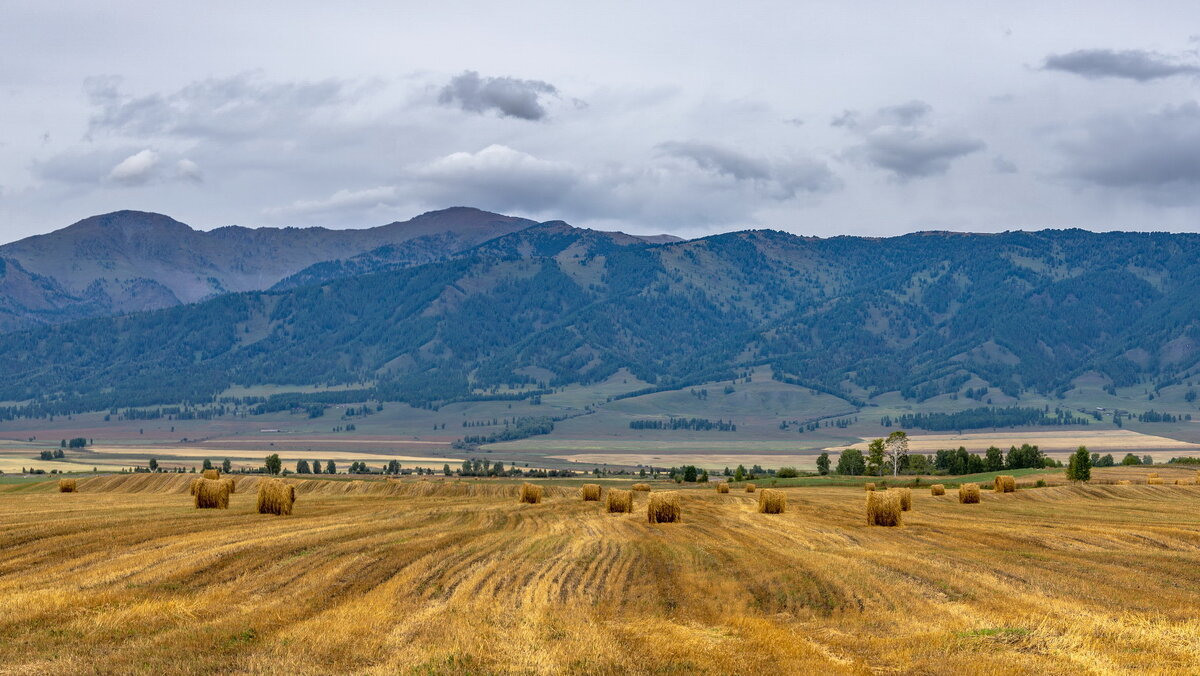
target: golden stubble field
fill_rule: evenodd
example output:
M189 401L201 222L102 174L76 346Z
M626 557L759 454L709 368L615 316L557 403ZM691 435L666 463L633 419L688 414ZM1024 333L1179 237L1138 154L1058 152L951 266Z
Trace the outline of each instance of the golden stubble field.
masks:
M52 484L17 489L0 485L0 673L288 674L965 673L1189 673L1200 659L1200 486L1062 486L999 495L985 491L981 505L958 505L952 490L937 499L918 489L901 529L865 526L863 491L847 487L787 488L788 511L781 515L757 514L753 494L683 490L683 523L648 525L645 494L637 495L634 515L604 515L597 503L579 501L575 487L548 485L541 505L517 504L516 484L481 481L298 481L294 516L275 517L253 514L255 479L242 478L228 511L193 510L185 476L135 475L80 480L77 494L52 493ZM1142 478L1148 469L1096 470L1096 479ZM1169 481L1196 473L1156 468Z

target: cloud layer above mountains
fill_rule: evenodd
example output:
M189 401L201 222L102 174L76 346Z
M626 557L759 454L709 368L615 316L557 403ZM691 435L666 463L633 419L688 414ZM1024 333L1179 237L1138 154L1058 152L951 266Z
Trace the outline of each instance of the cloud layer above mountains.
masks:
M1131 14L1122 3L1096 3L1085 15L1021 4L987 15L956 3L931 1L904 8L878 2L870 11L767 1L752 13L731 15L715 3L615 4L601 8L472 5L407 11L386 2L344 13L319 3L257 4L235 22L205 7L151 15L132 5L76 5L71 12L22 4L0 28L0 82L7 122L0 134L0 240L52 230L90 214L124 208L161 211L203 228L228 224L362 227L410 217L423 210L462 205L589 226L692 236L748 227L771 227L804 234L892 234L920 229L994 230L1049 227L1190 230L1200 228L1200 40L1184 30L1200 21L1200 5L1171 1Z

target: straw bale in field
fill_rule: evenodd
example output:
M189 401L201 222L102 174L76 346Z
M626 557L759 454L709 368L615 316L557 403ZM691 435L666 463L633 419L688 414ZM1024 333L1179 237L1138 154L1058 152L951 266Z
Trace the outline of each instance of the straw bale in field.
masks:
M681 503L679 494L674 491L666 491L651 494L648 506L648 523L666 523L679 521L681 517Z
M758 495L758 512L766 514L780 514L786 511L787 497L784 491L776 489L763 489Z
M967 483L959 486L959 502L963 504L971 504L980 503L981 499L980 488L978 484L974 483Z
M745 492L750 493L751 493L755 492L756 488L755 484L751 483L746 483L745 486Z
M259 484L257 500L257 511L261 514L288 515L292 514L295 500L295 487L278 479L266 479Z
M912 491L908 488L900 488L893 491L887 491L890 493L896 493L899 497L902 511L908 511L912 509Z
M583 501L600 501L602 490L600 484L585 484L581 486L580 494Z
M993 484L993 488L995 492L1003 493L1014 492L1016 489L1015 477L1008 475L999 475L995 477Z
M220 474L219 470L213 469L207 469L203 471L203 478L213 480L220 479Z
M607 494L605 503L607 512L612 513L631 513L633 510L633 494L632 490L610 489Z
M76 492L77 488L76 479L72 478L60 478L58 484L59 492L68 493Z
M721 482L716 485L716 489L718 493L725 494L730 492L729 486L727 482Z
M866 512L868 525L887 526L900 526L902 517L901 497L897 491L878 492L872 491L866 495Z
M864 491L876 491L876 484L872 482L864 483Z
M213 480L200 478L193 481L191 486L194 498L194 504L197 509L227 509L229 502L229 488L227 484L218 480Z
M542 486L526 482L521 485L519 496L519 502L523 503L536 504L541 502L543 495L543 490Z
M634 491L638 491L647 492L651 490L651 486L646 483L634 483L631 488Z
M943 484L932 484L931 487L931 495L936 496L940 496L945 495L945 488Z

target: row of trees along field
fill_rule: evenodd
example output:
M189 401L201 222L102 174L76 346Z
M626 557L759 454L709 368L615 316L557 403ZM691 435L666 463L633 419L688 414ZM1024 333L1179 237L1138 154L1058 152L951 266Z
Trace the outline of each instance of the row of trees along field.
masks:
M893 419L891 416L883 416L880 423L885 427L890 427L894 424L903 428L913 428L934 431L956 431L960 430L1028 426L1071 425L1089 425L1088 419L1067 409L1055 408L1052 413L1047 405L1046 408L1010 406L1008 407L979 407L951 413L913 413L903 414Z
M1057 462L1045 456L1036 445L1011 446L1007 453L994 445L981 454L968 452L965 448L937 450L934 454L923 455L908 452L908 437L904 431L894 431L886 439L878 438L869 443L866 455L858 449L850 448L841 452L835 472L843 475L924 474L942 474L955 475L1004 470L1056 466ZM830 473L830 461L828 453L822 453L817 460L818 471L822 474Z
M706 418L692 418L672 417L666 420L658 419L650 419L634 420L629 423L630 429L641 430L682 430L705 431L736 431L737 427L735 423L722 420L713 421Z

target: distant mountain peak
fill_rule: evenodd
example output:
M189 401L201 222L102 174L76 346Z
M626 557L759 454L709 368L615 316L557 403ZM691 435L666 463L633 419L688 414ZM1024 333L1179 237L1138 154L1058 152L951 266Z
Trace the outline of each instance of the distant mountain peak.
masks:
M120 210L93 216L80 220L58 232L96 229L102 230L143 231L153 229L174 232L196 232L193 228L164 214L133 210Z

